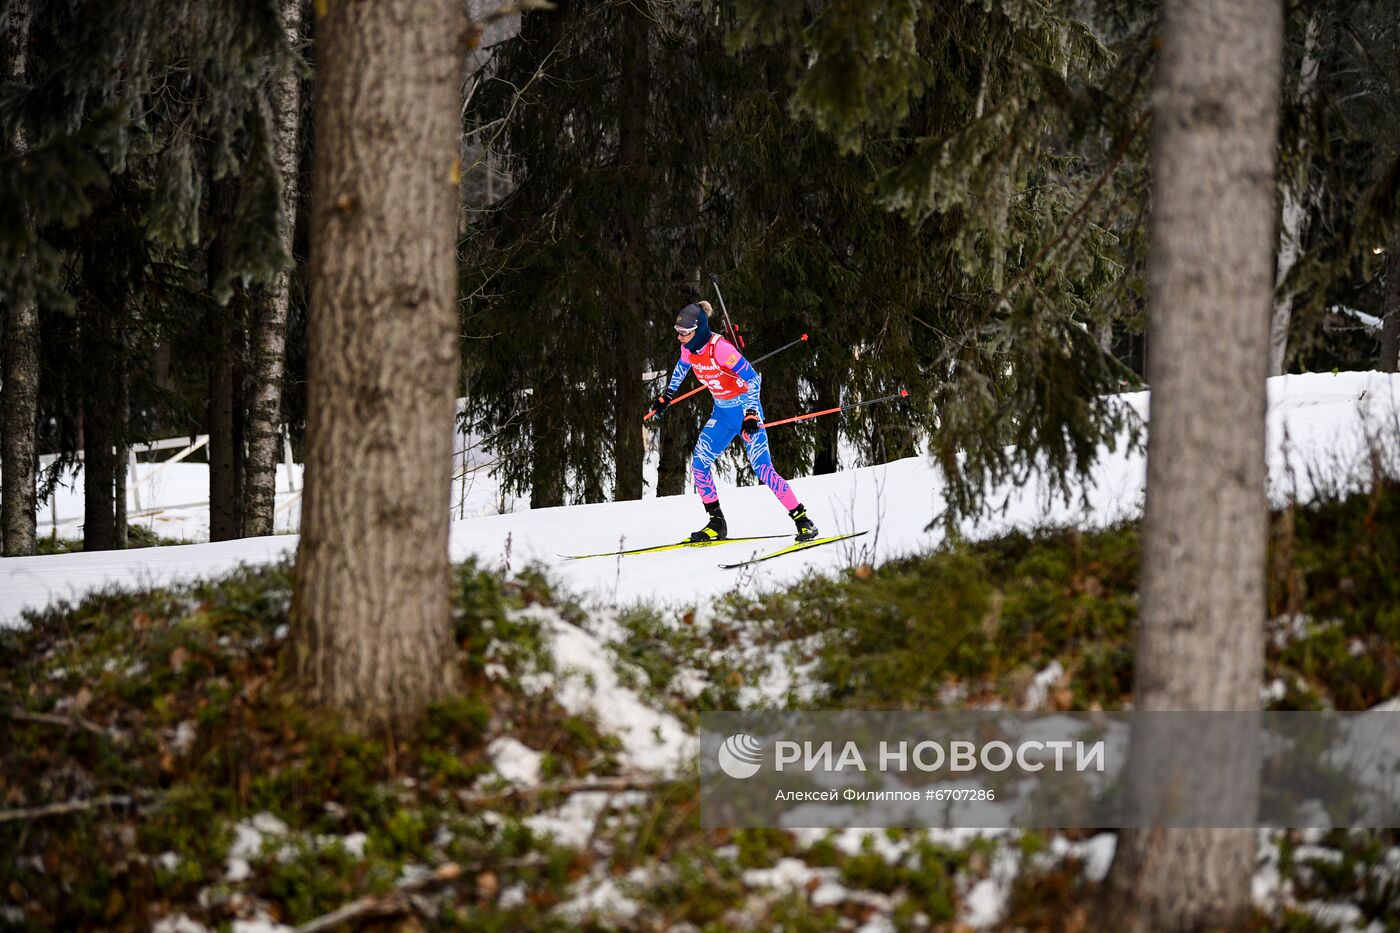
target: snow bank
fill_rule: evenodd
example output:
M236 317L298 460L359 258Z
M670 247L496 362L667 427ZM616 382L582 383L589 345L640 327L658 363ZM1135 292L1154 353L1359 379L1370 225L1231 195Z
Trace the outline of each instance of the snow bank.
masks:
M793 478L793 486L823 531L871 530L866 537L770 562L750 572L722 571L717 565L761 550L762 541L630 557L567 561L558 552L585 553L680 540L705 520L694 495L483 515L452 523L450 551L454 561L473 557L490 566L540 561L567 587L605 605L643 601L701 606L733 587L770 588L789 583L811 571L830 572L858 561L882 561L931 548L942 536L927 527L944 510L943 480L927 458L912 458L817 477ZM1365 447L1365 418L1373 424L1395 417L1400 405L1400 376L1376 372L1280 376L1269 381L1270 491L1277 502L1295 490L1305 499L1312 491L1309 468L1327 483L1358 474ZM0 625L18 625L22 612L104 588L166 585L222 574L243 563L258 564L289 557L298 539L286 535L188 546L0 560ZM1046 522L1100 526L1140 514L1145 477L1145 456L1120 450L1104 451L1087 484L1088 507L1054 501L1046 477L1036 477L1021 487L998 490L991 501L1009 495L1006 511L964 527L974 539ZM765 487L726 488L721 491L732 535L788 534L792 524ZM1120 400L1146 416L1149 402L1147 393L1132 393ZM478 473L471 497L489 497L492 484ZM783 439L775 434L775 456L782 467ZM183 482L170 495L187 495Z
M572 714L593 714L604 733L615 736L622 742L625 765L632 770L659 773L671 773L692 762L696 753L696 741L673 716L658 711L645 704L636 691L621 684L617 671L618 660L597 637L564 620L554 610L531 606L519 614L535 617L551 641L550 653L554 660L557 675L550 685L557 702Z

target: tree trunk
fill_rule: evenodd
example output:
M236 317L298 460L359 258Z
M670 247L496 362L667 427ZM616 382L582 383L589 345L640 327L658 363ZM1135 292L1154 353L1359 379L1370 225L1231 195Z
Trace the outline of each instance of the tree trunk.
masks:
M6 556L34 554L36 539L36 478L40 332L37 306L28 296L14 295L5 309L4 323L5 333L3 369L3 425L3 451L0 455L0 512L0 537L4 540L0 551ZM11 3L9 26L5 39L4 72L8 79L23 85L27 77L30 12L27 0ZM9 148L21 155L28 149L23 126L16 126Z
M1282 186L1282 208L1275 280L1275 295L1270 330L1269 375L1282 375L1287 361L1287 348L1293 301L1293 292L1283 290L1284 281L1299 257L1309 218L1307 201L1310 154L1305 137L1300 140L1294 155L1297 164L1290 177L1285 177ZM1305 108L1312 96L1319 70L1318 47L1319 16L1314 12L1307 21L1303 54L1298 79L1299 105Z
M1257 710L1262 676L1266 523L1265 422L1269 316L1273 280L1274 180L1281 49L1281 9L1277 0L1181 0L1164 8L1164 44L1158 70L1150 279L1151 411L1134 702L1140 710ZM1156 829L1122 831L1105 892L1113 921L1104 928L1175 930L1233 927L1249 910L1256 835L1255 829ZM1182 776L1175 792L1194 795L1206 779L1212 789L1226 788L1242 808L1258 797L1258 773L1248 749L1168 762L1153 759L1154 745L1136 729L1129 763L1135 768L1157 766Z
M257 312L253 346L252 398L247 419L248 450L243 501L245 533L250 537L273 534L277 464L280 438L282 384L284 376L285 334L289 311L291 279L295 266L292 253L298 195L298 144L300 127L301 77L297 69L291 66L279 79L273 105L277 130L276 157L281 178L282 244L287 255L286 264L264 295ZM300 48L302 0L281 0L283 27L293 48Z
M88 249L84 256L84 290L81 312L81 354L83 362L83 440L84 508L83 543L85 551L111 550L120 547L116 519L115 490L117 475L117 448L121 442L119 418L115 401L121 393L117 370L124 365L115 312L107 302L120 299L120 287L109 291L110 278L97 269L96 249Z
M230 540L239 537L241 525L239 504L238 463L240 452L236 443L235 421L237 408L235 335L244 294L241 286L235 286L227 305L212 304L208 310L206 329L210 337L211 353L207 378L207 410L210 522L210 541ZM210 183L210 222L216 232L209 246L205 271L207 291L211 296L227 262L225 257L237 196L237 180L227 178Z
M615 477L613 497L617 501L642 498L644 446L640 417L646 405L646 387L642 380L643 355L641 345L647 315L645 281L646 273L645 226L649 210L646 139L650 85L648 44L651 12L630 3L622 8L626 23L623 36L622 103L619 132L619 178L625 180L628 205L622 231L621 257L623 306L616 320L614 378L615 429L613 446Z
M212 339L212 355L208 377L208 442L210 517L210 541L230 540L238 537L238 525L234 427L234 367L232 341L233 333L231 322L232 307L215 307L210 309L208 332Z
M295 670L311 701L342 711L359 727L402 724L459 687L450 609L452 577L447 548L458 324L455 244L461 72L466 26L465 7L456 0L329 0L317 22L316 138L312 193L306 481L293 604Z
M815 438L815 448L813 464L813 475L823 475L833 473L839 469L839 451L840 421L839 416L828 416L812 422ZM824 374L817 379L817 396L815 410L824 410L839 406L841 402L840 381L829 373L846 372L843 366L823 366Z
M1095 324L1095 340L1101 352L1106 355L1112 355L1114 337L1113 322L1111 318L1106 317Z
M127 496L128 472L130 453L130 368L123 364L118 371L118 393L116 407L116 433L119 440L116 447L114 469L114 517L117 549L125 549L129 545Z
M1386 273L1387 278L1386 291L1380 347L1379 369L1384 372L1400 372L1400 235L1393 239L1387 252Z
M658 474L658 496L684 495L686 479L689 468L689 458L694 441L694 433L686 430L678 410L666 415L661 426L660 455ZM693 401L684 404L697 404Z

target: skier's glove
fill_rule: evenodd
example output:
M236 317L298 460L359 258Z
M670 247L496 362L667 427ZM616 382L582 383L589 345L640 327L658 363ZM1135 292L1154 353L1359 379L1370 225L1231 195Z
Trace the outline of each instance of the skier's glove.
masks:
M649 415L653 418L660 418L671 402L675 395L668 389L660 394L652 404L649 410Z
M753 436L760 430L760 420L755 412L746 412L741 428L741 436L746 442L751 440Z

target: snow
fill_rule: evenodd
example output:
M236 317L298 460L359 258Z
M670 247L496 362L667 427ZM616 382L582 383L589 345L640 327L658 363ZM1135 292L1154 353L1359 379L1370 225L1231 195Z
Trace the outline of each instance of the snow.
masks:
M551 684L557 702L572 714L592 713L604 733L617 736L622 743L624 761L633 770L670 773L688 765L695 755L695 737L687 732L676 718L649 707L636 692L620 683L616 661L599 638L564 620L552 609L529 607L518 615L534 615L552 642L551 653L559 676Z
M568 589L608 606L640 601L706 607L711 599L736 588L774 588L813 572L831 572L858 562L877 562L928 549L941 540L941 532L927 527L943 511L943 480L927 458L916 457L817 477L791 477L794 487L825 533L869 528L872 533L856 541L819 548L741 572L719 570L717 565L761 551L763 543L735 544L614 559L564 560L558 552L584 553L679 540L700 524L704 514L693 495L490 514L485 501L496 499L495 484L485 469L476 472L459 514L476 515L451 523L450 554L455 562L474 557L488 567L542 562ZM1295 490L1302 499L1310 496L1313 472L1334 483L1363 475L1364 429L1392 417L1400 397L1400 376L1377 373L1298 374L1269 380L1270 491L1277 502ZM264 564L292 556L298 539L293 534L233 541L120 551L0 559L0 625L21 625L21 613L111 587L156 587L220 575L242 564ZM968 536L981 537L1035 524L1072 522L1096 527L1140 514L1145 476L1145 455L1105 449L1087 487L1088 507L1054 501L1046 477L1037 476L1020 488L999 490L988 501L1010 494L1005 511L965 527ZM791 523L765 487L723 488L722 496L733 536L787 533ZM143 503L148 508L187 501L198 482L177 468L202 469L197 463L171 465ZM1149 394L1132 392L1119 399L1145 417ZM775 451L781 468L782 438L775 434Z
M492 741L486 750L500 776L514 785L532 787L539 784L543 753L532 750L513 737L503 736Z
M1028 711L1040 710L1044 707L1048 699L1050 689L1058 683L1065 674L1065 670L1059 660L1054 660L1044 669L1035 675L1026 692L1023 708Z
M1382 320L1375 316L1344 305L1335 305L1329 309L1332 313L1352 317L1361 323L1365 329L1376 332L1380 331L1382 327Z
M233 933L292 933L296 929L288 925L282 924L266 919L254 919L252 920L235 920L232 925Z
M975 882L964 896L960 909L961 920L973 929L986 929L1000 922L1005 912L1012 885L1020 871L1019 853L1013 848L999 848L992 857L992 863L988 876Z
M604 791L587 791L573 794L559 807L528 818L523 822L532 832L553 837L556 843L563 846L584 847L592 835L594 827L610 805L620 807L638 805L647 799L646 793L639 791L616 793Z
M265 836L285 836L288 831L287 824L270 813L260 812L248 820L240 821L234 825L235 838L228 852L224 881L239 883L251 877L251 861L259 857L262 851Z
M625 894L612 878L583 878L575 886L576 896L556 906L555 911L560 917L577 922L591 918L606 918L614 920L630 920L640 912L642 906Z

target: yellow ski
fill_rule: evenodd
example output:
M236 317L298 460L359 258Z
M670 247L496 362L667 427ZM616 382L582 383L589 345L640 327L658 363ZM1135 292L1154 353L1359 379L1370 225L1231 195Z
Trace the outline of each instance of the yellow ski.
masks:
M789 535L766 535L731 538L699 542L686 541L656 546L580 555L558 555L563 558L570 560L609 556L620 556L669 551L687 548L704 547L749 541L766 540L789 537Z
M744 561L732 564L719 564L720 569L734 569L754 564L792 553L864 535L868 531L861 531L853 533L817 538L810 541L797 543L770 553Z

